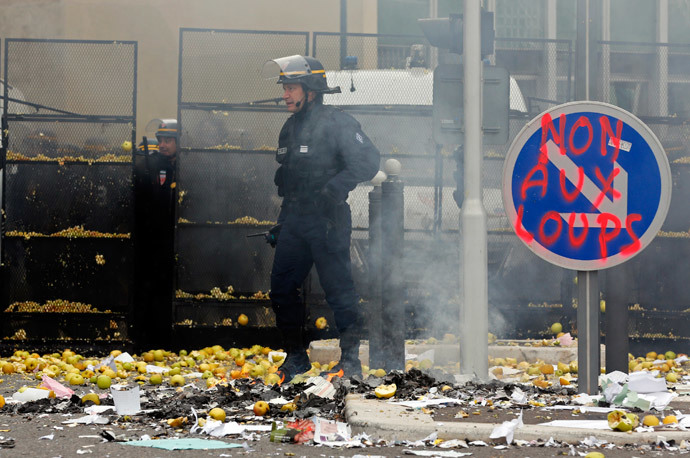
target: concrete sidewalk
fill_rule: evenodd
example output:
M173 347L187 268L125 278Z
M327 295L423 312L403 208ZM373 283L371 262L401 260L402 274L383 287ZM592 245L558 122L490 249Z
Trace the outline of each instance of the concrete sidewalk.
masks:
M354 434L365 432L378 438L389 440L420 440L435 432L440 439L448 440L455 439L468 441L479 440L489 443L495 439L490 439L491 433L499 423L452 422L437 422L428 414L386 401L373 399L364 399L361 395L351 394L346 397L345 416ZM551 438L569 443L576 444L588 437L593 436L599 440L605 440L616 445L653 443L661 436L666 441L674 440L678 443L689 438L690 433L686 431L672 431L668 430L642 433L636 432L626 433L607 430L530 425L525 425L515 431L514 440L547 440ZM683 402L690 406L690 399Z
M435 432L443 440L458 439L491 442L490 435L499 423L453 422L435 422L431 416L418 409L412 409L383 400L367 399L358 394L347 395L345 413L353 434L364 432L386 440L420 440ZM658 437L679 442L690 437L690 432L669 430L641 433L637 432L625 433L608 430L530 425L525 425L514 432L514 440L547 440L551 438L575 444L591 436L619 445L653 443ZM512 341L489 346L489 356L493 358L514 358L518 361L536 362L543 361L547 364L566 363L577 360L577 345L566 347L526 345L527 342ZM421 355L433 349L434 364L442 366L460 361L459 345L445 343L429 344L407 343L406 348L407 355ZM311 342L309 359L323 363L339 359L340 355L337 339ZM674 406L680 405L684 413L690 409L690 396L680 396L673 401ZM364 365L368 365L368 344L363 342L360 349L360 359ZM601 349L601 363L605 361L604 345Z

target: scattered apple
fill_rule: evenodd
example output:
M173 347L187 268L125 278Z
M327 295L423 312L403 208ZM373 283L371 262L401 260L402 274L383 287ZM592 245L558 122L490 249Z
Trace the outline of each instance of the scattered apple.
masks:
M327 326L327 322L326 318L322 316L322 317L317 318L315 322L315 325L317 329L325 329Z
M264 401L259 401L254 404L253 409L254 414L258 416L262 416L266 415L269 411L270 407L268 403Z
M245 314L241 314L237 319L237 321L241 326L245 326L247 325L249 320L247 316Z
M109 389L112 383L112 378L107 375L101 375L97 377L96 382L98 388L103 389Z
M656 426L660 424L660 422L659 418L654 415L646 415L643 419L642 424L645 426Z
M185 383L185 379L182 375L178 374L173 376L172 376L170 380L170 386L176 387L177 386L183 386Z
M663 418L662 423L665 425L678 423L677 417L674 415L668 415Z
M296 404L293 402L289 402L281 406L280 410L284 412L294 412L297 408Z
M397 390L397 386L393 383L394 384L382 384L375 388L374 392L376 397L386 399L394 396Z
M95 393L89 393L82 396L81 401L82 404L91 403L96 405L100 405L100 400L99 396Z
M561 323L557 322L552 324L550 329L552 334L556 335L557 334L561 332L562 332L563 327L562 327Z
M221 408L217 407L212 409L209 412L209 416L215 420L219 421L224 422L226 418L226 412Z

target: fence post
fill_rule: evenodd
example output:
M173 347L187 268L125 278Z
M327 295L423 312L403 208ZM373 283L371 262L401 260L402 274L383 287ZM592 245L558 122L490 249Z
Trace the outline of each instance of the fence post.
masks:
M385 364L383 368L388 371L395 370L404 370L405 360L405 337L404 270L402 265L404 237L404 199L403 194L404 184L399 175L401 167L400 162L394 159L388 159L384 168L389 177L382 184L381 215L381 251L382 295L381 305L382 313L382 350L385 357Z
M383 343L381 330L383 329L381 294L382 290L382 245L381 209L382 191L381 184L386 178L386 174L380 170L372 180L373 188L368 194L369 200L369 311L367 315L367 326L369 338L369 368L384 368L386 358L383 350Z

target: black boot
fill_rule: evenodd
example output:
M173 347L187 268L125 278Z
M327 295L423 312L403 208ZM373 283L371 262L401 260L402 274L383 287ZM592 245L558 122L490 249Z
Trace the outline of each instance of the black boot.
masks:
M281 330L284 350L287 352L287 356L278 370L285 376L285 380L289 382L295 375L303 373L311 369L311 366L307 352L307 348L302 329L299 328L295 329L285 329Z
M351 377L355 375L362 376L362 369L361 362L359 358L360 338L360 330L358 326L353 325L341 333L340 338L340 342L341 356L339 364L343 370L345 377Z

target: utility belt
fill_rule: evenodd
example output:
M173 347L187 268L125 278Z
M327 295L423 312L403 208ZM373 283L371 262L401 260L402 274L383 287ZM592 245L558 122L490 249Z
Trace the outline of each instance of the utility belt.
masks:
M315 214L319 213L319 209L315 194L313 198L309 198L292 196L284 196L282 205L283 209L291 213L304 214Z

